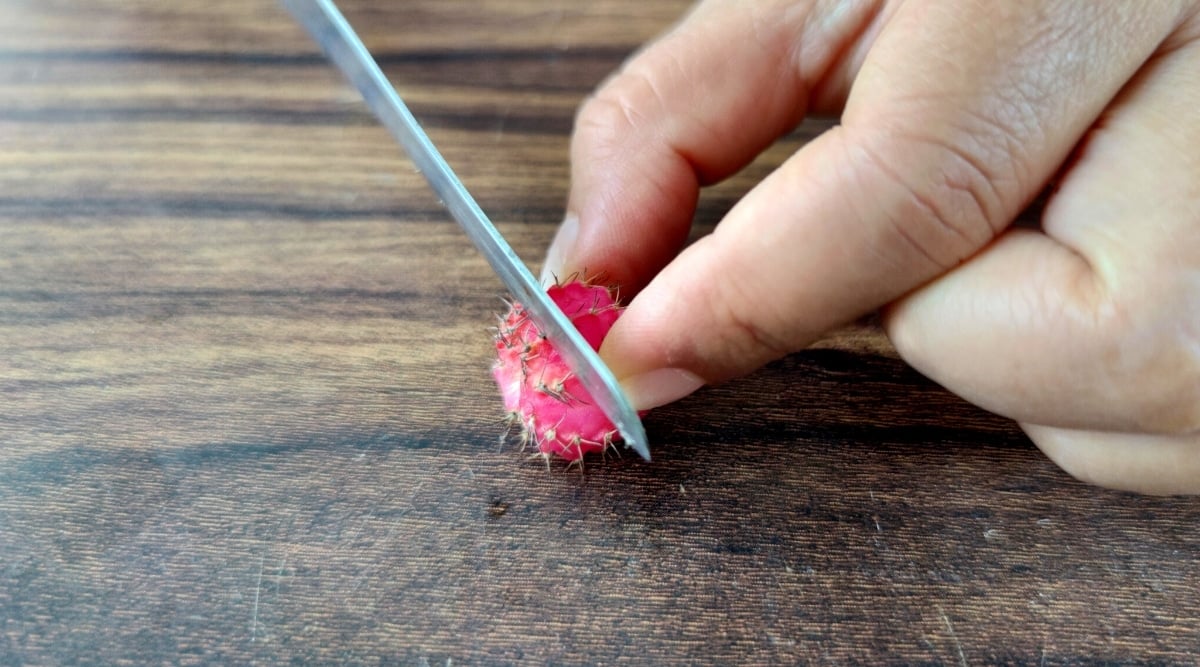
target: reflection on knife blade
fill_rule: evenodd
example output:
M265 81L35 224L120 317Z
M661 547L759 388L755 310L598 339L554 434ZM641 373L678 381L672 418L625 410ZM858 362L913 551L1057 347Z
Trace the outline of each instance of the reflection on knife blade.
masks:
M616 426L626 445L646 459L650 458L646 435L640 420L611 372L558 308L551 302L536 280L476 203L424 132L332 0L281 0L283 4L309 32L332 61L361 93L368 106L408 154L455 219L486 258L514 297L525 305L532 319L559 349L596 403Z

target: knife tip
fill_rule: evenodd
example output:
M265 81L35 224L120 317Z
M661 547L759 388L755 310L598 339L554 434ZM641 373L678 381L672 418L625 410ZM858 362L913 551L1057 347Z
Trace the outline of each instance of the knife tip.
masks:
M627 449L631 449L637 453L644 461L651 461L651 456L650 451L647 443L648 439L644 429L639 421L634 428L626 428L623 424L618 427Z

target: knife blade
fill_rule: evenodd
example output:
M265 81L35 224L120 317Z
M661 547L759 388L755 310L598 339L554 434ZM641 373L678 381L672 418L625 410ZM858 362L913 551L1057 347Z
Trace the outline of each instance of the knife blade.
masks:
M649 461L648 440L642 423L612 373L547 294L469 193L424 131L348 22L332 0L280 0L283 5L311 35L327 56L358 90L369 108L407 153L439 198L516 299L525 306L530 316L546 336L556 345L597 405L616 426L626 446Z

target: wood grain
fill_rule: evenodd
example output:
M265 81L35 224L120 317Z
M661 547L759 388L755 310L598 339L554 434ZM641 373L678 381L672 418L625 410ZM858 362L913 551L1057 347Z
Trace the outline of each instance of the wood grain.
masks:
M0 664L298 663L397 664L746 664L839 663L1014 664L1187 663L1200 651L1198 501L1136 497L1084 487L1053 468L1010 424L959 401L904 366L871 322L847 329L746 379L701 393L646 418L656 460L596 462L583 473L531 463L500 440L499 399L488 375L490 321L503 289L389 139L283 12L269 1L0 0ZM346 12L446 154L522 255L535 262L553 233L567 190L566 148L575 107L624 57L686 10L683 2L529 0L411 0L401 3L345 2ZM742 174L706 193L697 220L702 234L746 188L823 126L805 125Z

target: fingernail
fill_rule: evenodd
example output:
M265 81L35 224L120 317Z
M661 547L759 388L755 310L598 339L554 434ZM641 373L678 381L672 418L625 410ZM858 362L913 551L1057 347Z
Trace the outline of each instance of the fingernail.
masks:
M630 377L620 381L621 386L636 410L647 410L673 402L693 393L704 385L705 381L697 375L687 370L675 368L667 368L651 371Z
M540 279L543 285L547 286L555 284L559 280L567 278L563 274L567 259L573 250L578 233L579 225L578 216L569 212L561 224L547 252L541 273Z

